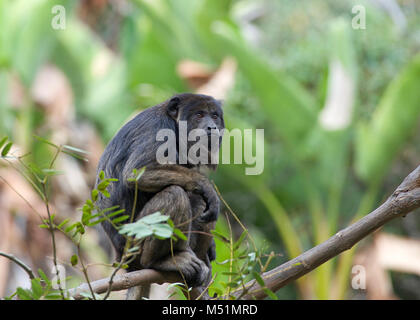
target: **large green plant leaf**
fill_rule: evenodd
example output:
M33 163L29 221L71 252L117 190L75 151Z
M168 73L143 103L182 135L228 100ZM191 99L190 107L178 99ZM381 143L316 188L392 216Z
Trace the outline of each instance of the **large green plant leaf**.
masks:
M51 26L52 15L51 10L52 6L57 3L52 4L46 0L39 0L35 1L15 1L4 4L4 9L8 11L2 18L4 21L2 29L2 34L3 58L8 60L12 68L18 72L21 79L26 85L30 85L40 65L46 61L55 41L53 34L54 30Z
M356 140L356 172L364 181L374 183L380 180L387 172L394 158L401 150L407 140L417 126L420 113L420 92L419 88L420 78L420 54L415 57L389 85L372 116L371 122L360 125Z
M291 145L295 145L314 125L315 115L315 102L309 94L295 81L282 72L274 72L270 66L262 60L259 54L255 52L242 40L240 35L231 27L227 23L219 22L214 25L214 31L220 38L223 42L226 48L226 52L230 52L237 59L240 71L242 72L251 84L263 108L267 115L276 126L277 130L285 141Z

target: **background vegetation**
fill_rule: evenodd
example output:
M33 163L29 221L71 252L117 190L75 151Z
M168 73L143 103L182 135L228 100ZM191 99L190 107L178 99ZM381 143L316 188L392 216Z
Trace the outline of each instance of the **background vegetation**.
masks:
M367 213L382 201L419 162L420 76L420 3L414 0L378 1L174 0L91 1L0 0L0 138L7 135L14 143L10 154L28 154L27 161L47 169L55 150L32 135L44 137L58 145L69 145L88 151L88 163L60 153L56 165L64 174L53 177L48 193L53 211L62 219L80 215L77 209L85 202L93 185L96 165L105 145L122 124L138 111L162 101L177 92L207 92L224 99L225 120L229 128L264 128L265 165L263 175L247 176L241 165L222 165L212 177L226 201L247 227L260 247L277 254L269 266L276 265L325 240L356 217ZM420 298L420 218L415 214L377 233L357 248L323 265L315 271L277 293L281 299ZM0 251L14 253L36 268L49 268L51 261L51 239L46 231L38 227L39 221L22 197L39 212L44 211L41 200L29 183L2 161L0 167ZM98 232L92 230L80 246L91 265L89 271L92 279L109 275L110 270L97 262L109 262L109 244ZM11 294L17 285L25 286L26 276L6 259L0 259L0 296ZM368 272L368 290L354 290L350 287L352 263L364 264ZM51 27L52 7L59 4L66 8L65 30L56 30ZM59 261L70 261L75 249L66 238L57 235ZM353 29L354 5L362 5L366 11L366 29ZM229 258L230 251L217 239L218 262ZM217 228L221 232L228 232L228 225L222 217ZM233 232L239 236L243 229L232 221ZM215 272L225 267L215 264ZM225 281L222 274L216 282Z

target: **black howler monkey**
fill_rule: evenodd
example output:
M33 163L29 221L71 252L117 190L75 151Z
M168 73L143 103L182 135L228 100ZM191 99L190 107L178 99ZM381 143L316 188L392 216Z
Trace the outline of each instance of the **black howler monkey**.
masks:
M209 282L211 275L210 261L216 258L213 237L204 234L213 228L219 212L220 201L212 185L201 169L202 167L217 168L215 163L192 163L188 157L186 161L181 161L180 147L185 146L188 153L193 143L180 135L180 123L185 120L187 135L195 129L201 129L207 137L216 136L218 143L215 148L218 149L224 127L223 113L220 102L209 96L204 95L184 93L175 96L164 102L143 111L122 127L107 146L100 160L97 173L103 170L107 178L116 178L119 180L109 186L110 199L100 195L97 204L101 210L118 204L128 214L132 211L134 196L134 184L130 180L133 169L146 168L138 183L139 195L136 205L134 220L157 211L170 216L173 221L188 237L188 241L177 240L174 244L172 257L169 240L160 240L151 237L142 242L138 257L129 265L129 270L148 268L164 271L180 271L186 279L188 285L195 287L204 286ZM175 163L163 164L159 163L156 157L159 147L165 142L157 141L157 135L160 129L168 129L175 133L176 138L175 145ZM126 241L109 222L104 222L103 227L113 243L118 257L122 254ZM215 152L209 142L207 149L209 160L211 152Z

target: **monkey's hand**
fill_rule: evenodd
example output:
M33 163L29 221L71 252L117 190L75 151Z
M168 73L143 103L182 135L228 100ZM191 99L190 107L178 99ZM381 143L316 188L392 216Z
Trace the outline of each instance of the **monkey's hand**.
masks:
M211 279L211 271L204 261L200 260L196 255L192 253L193 254L184 254L182 258L177 261L179 261L178 266L180 266L180 272L182 272L189 287L196 287L201 286L209 281L209 276Z
M203 213L199 218L200 221L204 223L212 222L217 220L220 209L220 201L218 196L216 192L210 182L206 179L197 185L199 187L192 191L202 196L206 204L206 208Z
M139 189L148 192L158 192L171 185L178 185L186 190L200 195L206 203L206 208L204 212L199 218L204 222L216 221L220 208L220 201L218 196L211 183L206 176L197 171L177 165L158 165L156 166L147 168L140 178L139 181Z
M195 254L190 248L184 251L180 251L176 253L172 256L168 256L163 259L148 266L146 266L157 270L164 271L169 271L180 272L185 280L189 287L196 287L206 285L211 277L211 269L207 266L205 262L198 258Z
M216 258L216 247L214 239L213 238L210 246L208 249L207 254L207 255L209 259L210 262L215 260Z

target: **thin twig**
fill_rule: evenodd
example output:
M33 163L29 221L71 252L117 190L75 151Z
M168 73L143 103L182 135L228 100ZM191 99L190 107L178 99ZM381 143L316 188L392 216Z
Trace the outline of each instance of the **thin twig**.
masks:
M57 255L55 235L55 229L49 205L49 199L47 190L48 176L46 176L43 181L41 181L42 192L44 197L44 202L48 216L48 225L51 236L53 249L53 263L55 268L59 290L63 300L65 299L65 297L64 292L59 279L59 270L57 262ZM50 165L51 170L58 155L61 151L61 147L59 147Z
M36 210L27 199L16 190L4 177L0 176L0 179L4 181L6 184L7 185L21 198L29 207L31 209L35 212L41 221L42 223L43 221L43 219L40 213L36 211Z
M0 256L2 256L14 262L22 268L27 273L30 278L30 279L34 279L35 277L33 272L31 268L22 261L13 255L11 254L7 254L3 252L0 252Z
M91 285L91 283L88 274L87 269L83 261L83 258L81 254L80 245L80 241L77 245L77 254L79 258L82 269L82 271L87 282L91 295L93 300L97 300L96 299L95 293Z
M126 262L125 261L127 253L128 248L131 246L131 242L130 238L127 237L123 252L121 256L121 258L117 266L113 271L109 280L109 287L103 299L104 300L106 300L109 296L111 292L112 285L114 278L118 272ZM135 186L135 190L133 206L130 218L130 223L133 223L134 218L136 209L138 194L138 181L136 180ZM132 260L134 259L134 255L131 259ZM116 227L114 229L118 230Z

